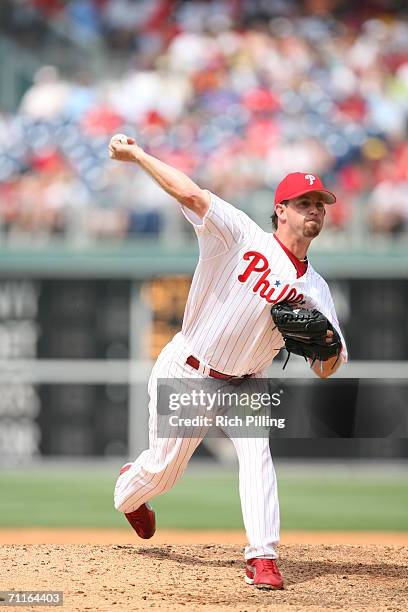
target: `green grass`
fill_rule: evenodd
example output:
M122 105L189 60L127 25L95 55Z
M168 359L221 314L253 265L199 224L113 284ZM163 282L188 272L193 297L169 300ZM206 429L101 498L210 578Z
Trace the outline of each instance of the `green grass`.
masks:
M408 531L408 481L402 476L390 478L385 475L367 478L363 474L330 476L326 473L307 476L283 471L279 478L279 488L282 524L282 529L329 530L381 530ZM64 470L59 472L53 470L48 474L41 470L0 472L0 527L91 527L95 528L128 527L123 518L113 507L112 497L115 475L110 468L105 474L99 469L93 472L78 468L77 472ZM171 491L154 500L159 525L164 528L207 529L233 529L242 527L236 472L216 470L190 470Z
M282 527L288 529L325 530L365 530L408 531L408 482L382 480L372 481L344 478L330 480L311 479L306 481L299 479L281 480L279 488L281 503Z

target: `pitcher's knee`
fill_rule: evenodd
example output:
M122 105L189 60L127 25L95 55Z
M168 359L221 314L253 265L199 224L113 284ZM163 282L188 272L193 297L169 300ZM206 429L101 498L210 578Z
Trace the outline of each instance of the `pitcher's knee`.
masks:
M166 477L166 471L160 474L151 474L148 483L144 478L142 485L139 481L132 491L127 490L126 495L120 493L120 491L115 491L114 498L114 506L117 511L124 513L131 512L137 509L141 505L157 496L162 494L169 490L174 485L174 479ZM144 491L142 495L137 494L142 491Z
M114 498L114 506L117 511L124 513L128 511L129 509L129 502L125 499L115 493Z
M135 495L139 489L135 488L131 491L127 490L126 494L117 487L116 488L114 494L114 506L117 511L124 513L130 512L135 509L134 502L137 501ZM142 499L139 505L143 504L143 499Z

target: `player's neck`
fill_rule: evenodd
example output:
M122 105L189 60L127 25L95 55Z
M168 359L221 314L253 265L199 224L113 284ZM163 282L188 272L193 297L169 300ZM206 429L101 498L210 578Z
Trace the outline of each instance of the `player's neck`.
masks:
M275 233L275 237L298 259L301 261L307 257L307 251L310 244L311 240L305 238L301 239L297 237L292 235L288 235L278 227Z

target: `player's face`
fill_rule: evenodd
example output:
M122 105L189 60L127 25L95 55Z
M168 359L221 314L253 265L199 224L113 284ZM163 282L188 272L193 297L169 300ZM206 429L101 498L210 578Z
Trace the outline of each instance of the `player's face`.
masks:
M323 226L324 218L326 213L325 204L320 193L316 192L310 192L290 200L287 206L287 221L288 225L298 236L302 236L306 238L314 238L319 234Z

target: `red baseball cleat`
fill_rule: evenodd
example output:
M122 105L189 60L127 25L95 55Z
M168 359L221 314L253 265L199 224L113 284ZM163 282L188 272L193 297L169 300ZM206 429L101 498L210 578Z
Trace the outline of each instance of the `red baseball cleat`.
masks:
M245 582L249 585L253 585L257 588L262 589L283 589L283 578L274 559L258 558L254 558L246 561L246 569Z
M125 516L132 527L140 538L145 539L150 539L154 534L156 530L155 514L151 506L146 502L137 509L129 513L125 513ZM132 464L127 462L120 470L120 475L129 470Z

